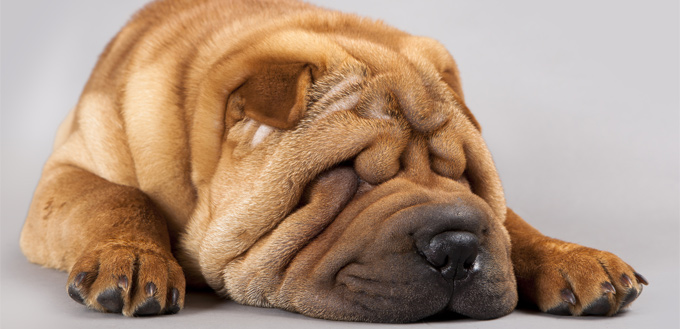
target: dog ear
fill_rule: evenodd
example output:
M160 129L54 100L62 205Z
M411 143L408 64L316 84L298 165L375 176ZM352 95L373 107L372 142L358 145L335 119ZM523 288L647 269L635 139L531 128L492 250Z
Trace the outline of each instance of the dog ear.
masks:
M481 126L472 113L467 107L464 102L462 90L459 78L457 72L450 70L446 70L441 73L442 80L450 87L453 92L454 97L459 104L463 113L478 130L481 131Z
M239 117L248 117L266 125L281 129L292 129L304 114L306 106L305 99L307 88L313 83L312 69L309 64L301 63L290 63L286 64L267 64L258 70L229 96L239 103Z

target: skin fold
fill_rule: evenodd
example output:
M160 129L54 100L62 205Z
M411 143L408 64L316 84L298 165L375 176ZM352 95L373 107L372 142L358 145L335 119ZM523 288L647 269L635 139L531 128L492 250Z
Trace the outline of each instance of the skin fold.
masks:
M207 287L242 304L280 308L324 319L378 322L411 322L442 313L487 320L509 314L521 299L547 313L570 315L614 315L638 297L646 280L614 254L546 237L507 207L498 175L477 121L465 104L456 64L443 46L432 39L412 36L376 21L287 0L161 0L147 5L108 43L76 106L59 128L53 152L43 170L21 236L21 249L31 262L69 272L66 289L71 298L92 309L132 316L176 313L183 308L186 286Z

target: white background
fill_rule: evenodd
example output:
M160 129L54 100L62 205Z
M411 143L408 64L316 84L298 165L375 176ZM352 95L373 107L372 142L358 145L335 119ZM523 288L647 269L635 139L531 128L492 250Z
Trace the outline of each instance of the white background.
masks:
M648 278L650 284L629 312L613 318L549 316L524 309L494 321L461 320L410 325L467 328L577 327L584 328L677 328L679 303L679 114L679 9L677 1L509 1L469 0L465 1L317 0L318 4L381 19L407 32L437 38L454 54L462 74L466 102L480 122L503 181L509 205L547 235L614 252ZM2 328L96 328L273 327L282 328L368 326L372 325L321 321L282 311L240 306L205 293L189 293L185 310L176 315L141 319L126 319L121 316L88 311L68 298L64 289L66 274L27 263L18 249L18 235L58 124L75 104L100 51L144 0L1 0L1 235L0 310Z

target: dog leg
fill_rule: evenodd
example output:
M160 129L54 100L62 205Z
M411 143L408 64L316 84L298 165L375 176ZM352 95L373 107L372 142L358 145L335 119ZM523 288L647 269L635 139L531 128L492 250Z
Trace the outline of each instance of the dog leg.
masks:
M181 268L171 253L169 236L166 221L156 209L149 197L136 188L114 184L82 169L71 166L57 166L45 171L37 190L21 235L21 248L30 261L70 272L67 285L67 293L75 300L90 308L105 312L122 313L128 316L178 312L184 303L185 281Z
M631 267L614 254L562 241L545 236L527 223L510 209L508 209L505 225L510 234L512 245L512 260L517 281L520 298L535 304L544 312L565 315L614 315L627 306L638 297L647 281Z

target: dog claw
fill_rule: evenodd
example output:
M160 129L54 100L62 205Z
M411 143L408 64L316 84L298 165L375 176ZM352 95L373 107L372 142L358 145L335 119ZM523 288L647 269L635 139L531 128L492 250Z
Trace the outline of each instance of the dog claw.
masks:
M101 293L97 298L97 302L109 312L114 313L121 313L123 306L123 300L122 295L120 289L110 289Z
M172 288L171 293L171 301L172 305L178 305L179 297L179 290L176 288Z
M621 279L622 282L625 287L629 288L633 286L633 283L630 277L625 274L622 274Z
M67 291L69 296L75 301L79 303L84 305L84 298L81 293L79 288L88 274L88 272L80 272L75 276L73 281L69 286Z
M559 305L548 310L546 312L550 314L557 315L572 315L570 308L568 304L575 305L576 301L575 295L573 293L570 289L563 289L560 293L561 298L564 302L559 304Z
M640 282L642 284L647 285L649 284L647 280L640 274L636 272L634 272L634 274L638 282Z
M171 304L172 305L167 308L167 313L172 314L178 313L180 309L179 304L179 290L176 288L172 288L171 293Z
M127 290L129 286L129 281L126 275L123 275L119 278L118 283L118 287L119 287L124 290Z
M88 273L89 272L81 272L75 276L73 283L74 286L77 287L81 285Z
M148 282L145 287L145 291L148 296L153 296L156 292L157 288L155 284L152 282Z
M616 290L614 286L609 282L605 282L601 285L603 289L605 294L609 293L616 294Z
M560 294L563 300L568 303L572 305L575 305L576 303L576 298L573 292L569 289L563 289Z

